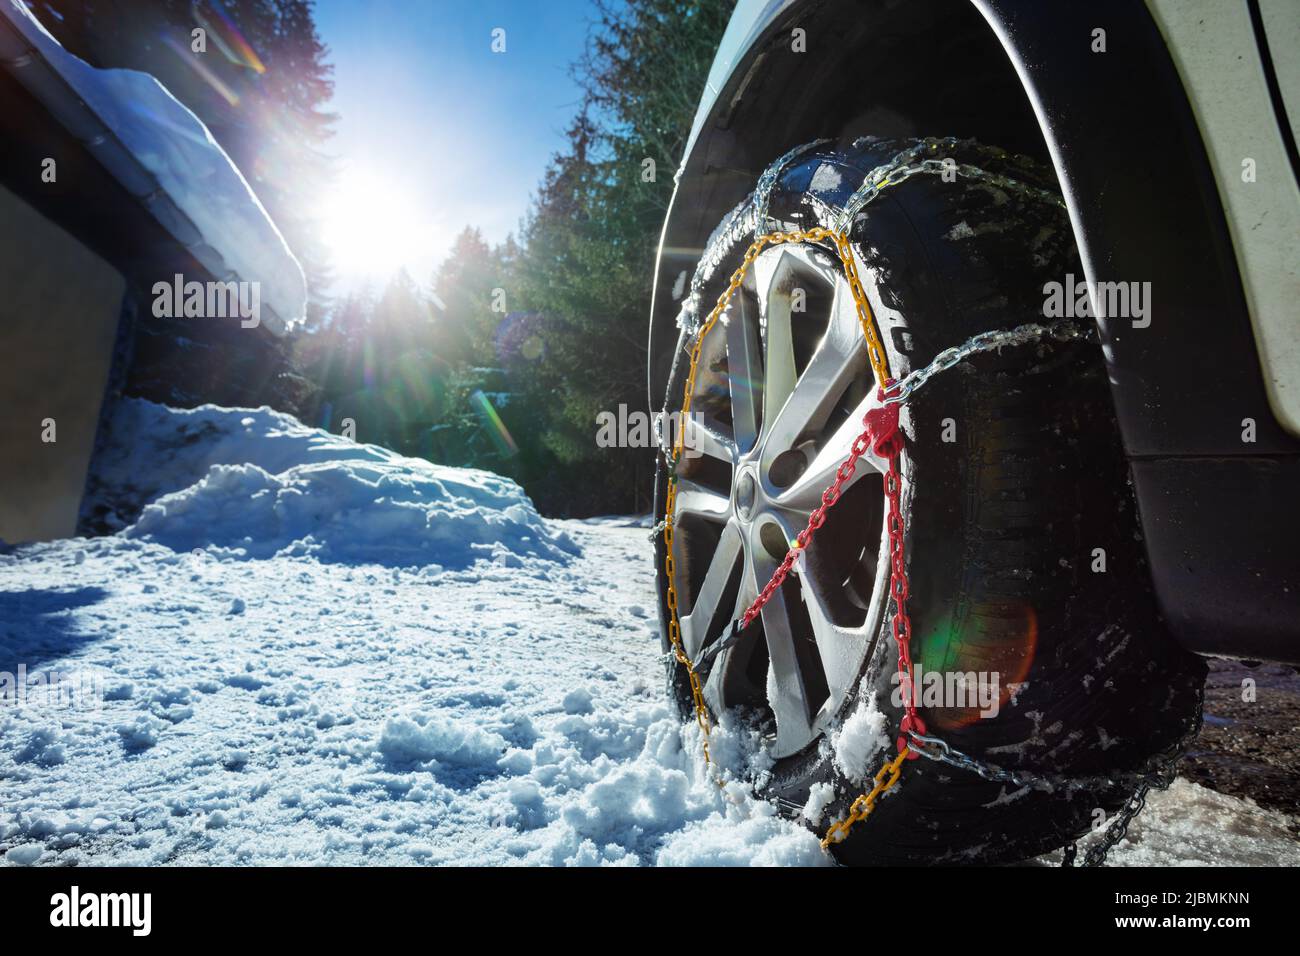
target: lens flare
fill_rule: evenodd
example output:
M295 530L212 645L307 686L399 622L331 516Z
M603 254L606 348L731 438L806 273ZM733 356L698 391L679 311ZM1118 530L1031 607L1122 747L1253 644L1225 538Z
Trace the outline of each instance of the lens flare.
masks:
M932 630L920 640L915 657L928 672L975 675L976 684L971 693L977 693L980 680L988 691L996 679L996 706L999 711L1009 703L1018 685L1026 680L1033 666L1038 640L1038 620L1034 607L1022 601L978 602L964 614L959 624L951 613L943 625ZM981 718L981 706L926 706L924 716L932 730L950 730L972 725ZM967 696L965 704L974 702Z
M508 314L501 320L494 334L494 342L498 359L505 365L512 365L521 361L532 362L542 357L545 352L545 340L543 336L543 318L539 313L515 311Z
M192 69L220 96L231 106L239 106L240 96L226 84L198 57L193 55L190 49L170 34L163 34L160 41L174 53L187 66Z
M251 45L239 30L233 19L218 0L195 0L191 6L192 14L196 22L204 28L226 58L233 63L246 67L259 74L266 73L266 68Z
M481 419L494 445L500 454L506 457L512 457L518 453L518 447L495 408L482 390L475 390L470 396L470 404Z

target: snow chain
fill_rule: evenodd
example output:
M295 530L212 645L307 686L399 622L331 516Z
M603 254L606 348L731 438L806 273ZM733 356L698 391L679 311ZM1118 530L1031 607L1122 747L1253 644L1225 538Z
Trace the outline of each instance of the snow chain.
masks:
M894 603L892 631L898 651L897 667L906 710L896 740L897 754L880 768L870 790L855 798L846 817L830 826L821 842L824 849L845 839L854 825L870 815L880 798L899 782L904 762L923 757L974 772L987 779L1048 788L1118 783L1131 776L1138 786L1100 846L1087 853L1085 864L1096 864L1123 834L1151 787L1163 789L1172 781L1172 768L1197 726L1165 754L1159 755L1138 773L1071 779L1004 770L960 753L937 737L927 736L924 722L916 712L910 647L911 627L906 605L909 589L905 558L905 523L900 504L901 478L899 463L906 440L898 425L899 406L932 377L977 353L1050 337L1063 341L1084 336L1082 328L1061 322L1051 326L1032 324L981 333L938 354L929 364L896 383L890 373L877 325L859 277L848 232L857 214L884 189L918 174L942 174L946 168L937 159L918 160L921 154L956 142L932 140L899 154L892 163L869 174L832 227L758 234L705 320L694 329L680 418L686 420L690 412L702 345L742 283L751 265L765 248L788 243L828 243L834 246L852 295L881 404L866 413L864 427L802 531L758 597L731 627L731 632L691 661L682 643L675 585L673 526L677 486L676 466L685 451L685 428L679 428L667 457L667 486L662 531L671 654L687 672L706 765L711 764L709 745L711 723L699 673L700 666L738 642L787 575L841 494L841 489L869 448L890 462L884 485L889 506L887 521L891 566L890 593ZM1063 206L1059 195L963 164L960 174ZM792 158L806 151L800 146L767 170L755 200L761 208L757 229L766 228L766 199L778 172ZM1076 854L1073 844L1066 851L1063 865L1073 865Z

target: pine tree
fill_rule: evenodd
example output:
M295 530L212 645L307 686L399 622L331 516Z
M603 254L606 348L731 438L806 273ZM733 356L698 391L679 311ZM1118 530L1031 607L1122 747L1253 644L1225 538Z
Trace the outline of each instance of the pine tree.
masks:
M495 361L493 339L498 324L509 308L513 290L508 288L507 273L495 251L489 247L478 228L466 227L456 238L446 258L434 272L431 292L438 300L439 317L432 331L432 342L435 353L454 364L490 365Z
M644 388L646 327L658 236L673 187L671 171L681 157L697 99L732 6L725 0L647 0L627 5L599 2L599 17L574 74L585 90L584 103L568 132L566 149L552 159L523 228L517 272L525 306L542 314L546 355L511 387L530 395L526 405L539 420L526 432L532 461L541 474L524 483L542 509L554 513L621 511L648 506L642 490L649 468L649 452L635 449L599 449L595 445L596 414L623 406L648 412ZM654 177L646 179L646 159L654 162Z

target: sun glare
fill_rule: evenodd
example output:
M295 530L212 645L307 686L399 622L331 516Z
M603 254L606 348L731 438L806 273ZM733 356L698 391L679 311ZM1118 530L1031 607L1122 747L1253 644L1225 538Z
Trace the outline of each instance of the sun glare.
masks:
M409 202L404 202L401 194L377 177L359 173L348 173L341 177L325 204L322 216L323 239L330 253L335 273L344 280L369 279L381 280L405 266L409 269L426 258L433 238L432 226L421 224Z

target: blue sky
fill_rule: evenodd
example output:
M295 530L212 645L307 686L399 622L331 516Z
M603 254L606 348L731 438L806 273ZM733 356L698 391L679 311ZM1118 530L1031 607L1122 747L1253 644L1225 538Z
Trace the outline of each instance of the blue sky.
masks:
M317 0L316 21L335 68L334 110L340 117L330 152L340 158L342 177L338 189L324 201L327 237L345 286L366 273L376 279L403 264L423 283L463 226L477 225L491 242L515 230L551 154L562 147L564 133L581 97L567 70L580 54L594 11L586 0ZM492 53L493 29L505 29L506 52Z

